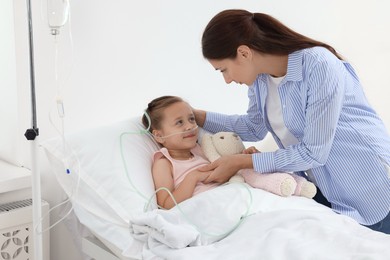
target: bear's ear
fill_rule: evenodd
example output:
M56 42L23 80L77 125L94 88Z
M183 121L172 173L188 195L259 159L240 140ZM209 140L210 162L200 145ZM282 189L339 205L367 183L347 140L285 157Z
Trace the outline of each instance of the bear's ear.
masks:
M211 134L205 133L202 138L201 143L201 147L204 154L209 161L212 162L221 157L215 148L212 138L213 139Z

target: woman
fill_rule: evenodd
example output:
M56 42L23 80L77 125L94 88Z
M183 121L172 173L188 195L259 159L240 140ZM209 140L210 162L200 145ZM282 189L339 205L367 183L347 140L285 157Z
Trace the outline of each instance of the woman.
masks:
M202 50L204 56L214 68L222 73L226 83L234 82L248 85L249 106L246 115L226 115L198 110L193 110L198 124L210 132L227 131L234 131L245 141L261 141L269 131L273 136L280 149L274 152L269 152L226 156L200 169L206 171L214 170L204 182L224 182L238 170L244 168L251 168L260 173L283 171L296 173L305 176L317 186L335 212L349 216L362 224L379 231L390 234L390 175L389 171L390 157L390 137L383 123L368 102L358 78L352 67L330 46L297 33L269 15L241 10L225 10L215 16L206 27L202 37Z

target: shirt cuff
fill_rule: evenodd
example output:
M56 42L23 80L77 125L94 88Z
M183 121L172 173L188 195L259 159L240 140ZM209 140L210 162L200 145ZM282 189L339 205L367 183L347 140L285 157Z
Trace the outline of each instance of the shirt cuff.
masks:
M210 132L215 133L219 132L224 131L224 123L226 119L226 115L220 114L221 113L210 112L206 112L206 116L205 121L203 127L206 130Z
M257 172L264 173L268 173L275 172L276 170L274 154L273 152L263 152L259 153L256 153L252 154L252 158L254 170Z

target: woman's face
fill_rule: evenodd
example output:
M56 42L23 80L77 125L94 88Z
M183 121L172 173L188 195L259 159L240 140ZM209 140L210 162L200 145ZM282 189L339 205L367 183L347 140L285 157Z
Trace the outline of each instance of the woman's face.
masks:
M221 72L227 84L230 84L231 82L235 82L239 84L245 84L249 86L253 84L256 79L258 75L258 69L254 66L253 59L253 54L251 50L246 46L242 47L240 46L237 50L237 55L234 59L226 58L228 59L216 60L214 59L208 60L215 69Z
M253 84L257 77L257 74L253 72L252 68L247 63L243 62L237 57L234 59L212 60L208 60L214 68L222 73L223 76L226 83L229 84L232 82L239 84L245 84L249 86Z

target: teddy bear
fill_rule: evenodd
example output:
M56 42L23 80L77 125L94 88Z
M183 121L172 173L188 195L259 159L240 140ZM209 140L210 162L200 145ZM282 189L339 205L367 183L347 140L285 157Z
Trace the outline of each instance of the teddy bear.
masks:
M306 197L310 199L314 197L317 191L316 186L305 178L295 174L286 172L266 173L257 173L252 169L243 169L230 178L229 182L245 182L255 188L259 188L278 195L285 197L293 195ZM241 153L245 148L245 147L240 137L236 134L232 132L219 132L214 134L204 133L200 144L203 152L207 159L212 162L224 155L229 155Z

